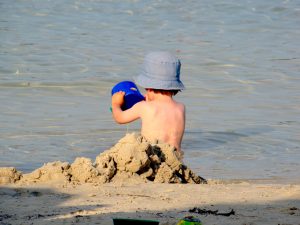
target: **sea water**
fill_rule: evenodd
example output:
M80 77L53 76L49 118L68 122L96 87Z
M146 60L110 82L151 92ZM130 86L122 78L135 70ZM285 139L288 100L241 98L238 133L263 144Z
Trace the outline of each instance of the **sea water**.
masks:
M100 153L114 145L127 132L139 131L140 122L120 126L113 121L110 110L110 91L115 84L123 80L131 80L138 75L144 54L154 50L167 50L178 56L182 63L182 80L187 88L175 97L178 101L184 102L187 110L186 130L182 145L185 155L184 162L200 175L206 178L219 179L265 180L270 181L300 183L300 151L300 2L289 0L245 0L241 1L225 0L164 1L120 0L56 0L48 1L26 0L0 1L0 166L13 166L25 172L29 172L46 162L59 160L71 162L77 157L89 157L93 159Z

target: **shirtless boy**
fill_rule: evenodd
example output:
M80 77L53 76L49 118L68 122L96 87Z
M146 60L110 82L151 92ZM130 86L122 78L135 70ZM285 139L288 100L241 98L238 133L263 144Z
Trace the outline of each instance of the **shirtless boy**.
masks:
M139 102L129 109L122 111L121 107L124 102L124 92L117 92L112 97L112 107L113 117L117 123L123 124L131 122L140 118L142 123L141 129L141 133L148 141L153 142L159 140L174 146L182 156L181 145L185 127L185 108L184 104L175 101L173 97L180 90L184 89L184 85L180 80L180 69L181 65L179 60L168 52L150 52L145 58L141 74L136 78L136 83L146 89L145 101Z

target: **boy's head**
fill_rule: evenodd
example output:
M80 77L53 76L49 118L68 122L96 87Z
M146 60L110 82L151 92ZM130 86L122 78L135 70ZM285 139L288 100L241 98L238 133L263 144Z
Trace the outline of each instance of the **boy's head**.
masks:
M147 89L159 90L162 91L164 90L173 92L173 91L177 92L174 95L179 91L184 89L184 85L180 80L180 71L181 65L180 61L176 57L169 53L160 51L158 52L152 52L146 55L144 61L140 75L137 77L136 82L139 85Z

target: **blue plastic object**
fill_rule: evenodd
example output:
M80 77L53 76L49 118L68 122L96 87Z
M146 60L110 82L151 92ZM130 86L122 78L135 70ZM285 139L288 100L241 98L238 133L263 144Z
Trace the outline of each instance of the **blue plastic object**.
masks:
M117 92L121 91L125 92L124 101L124 103L121 108L123 109L121 110L126 110L130 108L135 104L140 101L144 100L144 96L140 93L137 87L134 82L128 81L122 81L114 86L112 89L111 93L112 95L116 93Z

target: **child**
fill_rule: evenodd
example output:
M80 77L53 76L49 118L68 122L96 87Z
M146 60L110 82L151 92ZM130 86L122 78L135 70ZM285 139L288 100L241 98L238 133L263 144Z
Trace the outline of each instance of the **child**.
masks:
M181 144L185 126L185 106L181 103L175 101L173 97L180 90L184 89L184 85L180 80L180 70L181 64L179 60L168 52L153 52L146 55L141 73L137 78L136 83L146 89L145 101L139 102L129 109L122 111L121 107L124 102L124 92L117 92L112 97L112 110L115 121L121 124L128 123L140 118L142 123L141 129L141 133L148 141L153 142L157 140L167 143L175 147L182 157Z

